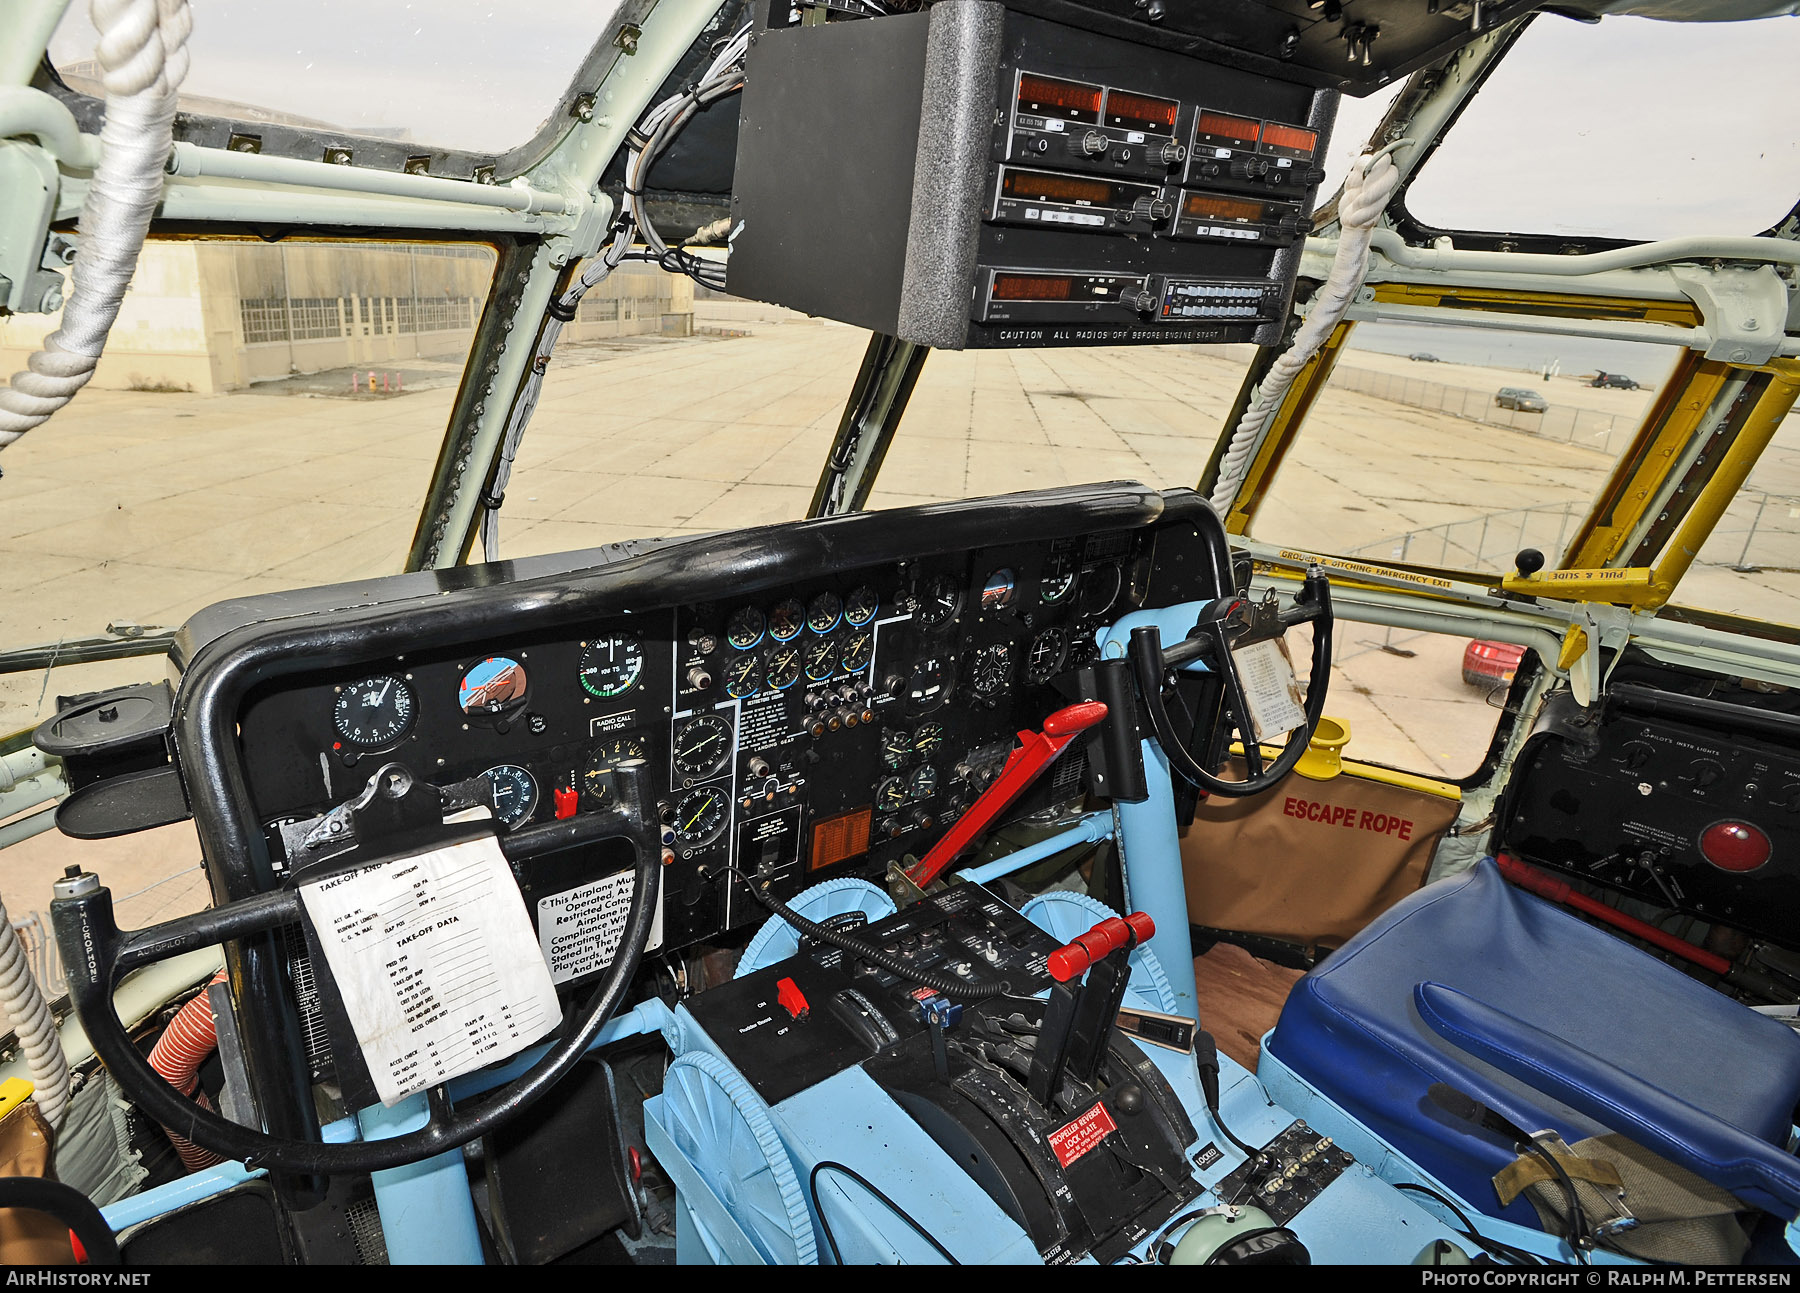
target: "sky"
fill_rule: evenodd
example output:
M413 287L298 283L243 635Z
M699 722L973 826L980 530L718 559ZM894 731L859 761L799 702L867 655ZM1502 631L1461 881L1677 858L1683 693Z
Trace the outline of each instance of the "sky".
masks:
M1545 14L1536 19L1412 185L1408 205L1422 222L1447 228L1656 238L1698 233L1756 233L1769 226L1800 198L1800 17L1737 23L1671 23L1617 16L1592 26ZM355 129L391 132L443 147L500 152L527 142L556 104L619 0L192 0L195 19L188 93L253 104ZM1329 155L1327 191L1332 190L1398 86L1364 100L1344 99ZM75 0L51 48L59 63L92 59L93 35L83 0Z

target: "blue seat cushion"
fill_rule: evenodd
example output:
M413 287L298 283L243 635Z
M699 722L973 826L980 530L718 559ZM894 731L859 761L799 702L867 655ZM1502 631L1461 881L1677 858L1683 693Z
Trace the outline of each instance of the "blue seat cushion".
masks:
M1528 1130L1555 1129L1569 1142L1612 1131L1628 1135L1756 1205L1792 1218L1800 1209L1800 1162L1784 1153L1800 1094L1800 1035L1687 977L1653 957L1506 882L1490 859L1457 876L1426 887L1390 909L1295 985L1267 1047L1273 1056L1385 1141L1484 1211L1536 1227L1539 1220L1522 1197L1502 1212L1490 1179L1516 1156L1509 1143L1450 1118L1426 1098L1435 1081L1455 1086Z

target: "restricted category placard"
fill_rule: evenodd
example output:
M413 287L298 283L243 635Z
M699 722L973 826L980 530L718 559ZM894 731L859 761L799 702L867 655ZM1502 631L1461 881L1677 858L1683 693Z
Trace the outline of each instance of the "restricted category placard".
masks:
M522 895L495 837L488 837L381 863L301 886L300 891L380 1099L389 1106L412 1094L513 1055L543 1037L562 1021L555 986L537 948Z
M536 909L541 954L554 982L559 985L611 965L626 926L635 880L633 871L625 871L575 888L540 898ZM645 950L660 948L663 934L660 901Z

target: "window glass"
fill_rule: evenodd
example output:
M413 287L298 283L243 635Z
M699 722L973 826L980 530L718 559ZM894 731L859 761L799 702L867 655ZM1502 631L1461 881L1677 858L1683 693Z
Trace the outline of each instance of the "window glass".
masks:
M1503 713L1507 693L1525 650L1507 643L1357 623L1339 618L1334 631L1332 674L1324 712L1349 728L1350 740L1342 752L1345 758L1446 780L1459 780L1475 773L1488 753ZM1288 649L1304 684L1311 652L1310 625L1289 632Z
M1324 163L1325 176L1319 189L1319 207L1338 193L1350 164L1371 140L1371 135L1404 85L1403 80L1363 98L1341 98Z
M1253 521L1256 537L1336 554L1491 572L1508 572L1519 549L1536 546L1554 563L1634 433L1677 353L1670 347L1423 325L1365 324L1356 327Z
M1409 211L1425 225L1450 229L1600 236L1647 240L1702 234L1752 235L1778 223L1800 195L1800 119L1793 110L1793 75L1800 62L1800 21L1785 17L1749 22L1665 22L1616 15L1591 25L1544 15L1534 20L1425 163L1405 196Z
M440 244L288 242L272 244L191 240L148 244L94 379L64 410L5 450L0 488L0 538L19 559L0 564L0 648L55 644L132 632L130 625L172 628L212 601L401 570L494 270L490 248ZM55 697L154 678L163 666L152 657L0 675L0 736L29 726L55 711ZM19 371L59 316L19 315L0 320L0 363Z
M1800 627L1800 413L1790 413L1678 586L1675 602Z
M477 152L501 152L527 142L543 124L619 7L618 0L433 0L429 3L375 0L195 0L190 71L180 91L181 107L188 112L411 141ZM85 3L72 3L50 45L51 62L73 89L99 96L100 72L95 58L96 36Z

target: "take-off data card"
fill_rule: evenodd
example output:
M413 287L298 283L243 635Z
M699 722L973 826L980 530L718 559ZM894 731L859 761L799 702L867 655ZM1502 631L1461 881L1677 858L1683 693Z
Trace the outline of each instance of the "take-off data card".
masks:
M1303 701L1293 666L1276 641L1265 640L1232 652L1254 727L1257 742L1267 741L1300 727L1306 720Z
M494 837L490 836L412 856L383 862L301 886L302 897L380 1097L389 1106L414 1093L514 1055L544 1036L562 1022L557 996L516 881Z

